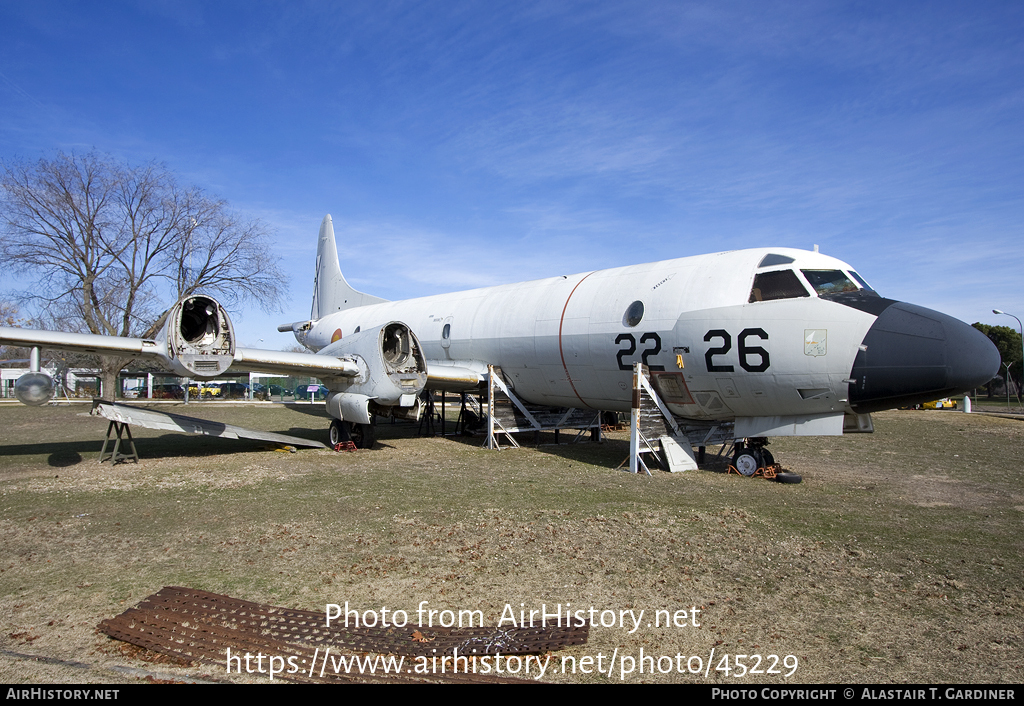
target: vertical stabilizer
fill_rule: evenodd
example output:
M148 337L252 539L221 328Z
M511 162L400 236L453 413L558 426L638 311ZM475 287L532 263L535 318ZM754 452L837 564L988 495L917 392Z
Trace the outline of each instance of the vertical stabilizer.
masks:
M329 314L348 309L387 301L387 300L357 291L348 284L341 272L332 220L329 214L324 217L320 228L317 252L316 269L311 316L311 320L317 320Z

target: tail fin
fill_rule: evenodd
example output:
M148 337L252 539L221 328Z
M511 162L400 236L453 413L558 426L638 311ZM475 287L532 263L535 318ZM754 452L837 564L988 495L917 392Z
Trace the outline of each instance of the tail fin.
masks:
M376 303L385 302L387 300L357 291L348 284L341 271L331 216L327 214L320 225L311 319L316 320L335 312Z

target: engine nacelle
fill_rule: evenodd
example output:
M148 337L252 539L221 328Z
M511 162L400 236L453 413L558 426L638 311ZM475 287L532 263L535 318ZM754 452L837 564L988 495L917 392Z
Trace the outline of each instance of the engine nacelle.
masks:
M166 344L167 363L178 374L185 377L211 378L224 374L234 361L235 339L232 325L226 310L213 298L203 295L195 295L183 299L170 310L161 336Z
M55 388L52 378L47 374L40 372L28 372L20 376L15 383L15 395L24 405L37 406L45 404L53 398Z
M421 408L420 394L426 385L427 377L426 363L419 341L408 326L400 322L391 322L336 341L320 351L320 355L353 358L359 366L359 375L348 378L332 378L323 381L331 391L327 400L327 411L335 418L362 424L370 423L370 415L393 413L404 418L418 419Z

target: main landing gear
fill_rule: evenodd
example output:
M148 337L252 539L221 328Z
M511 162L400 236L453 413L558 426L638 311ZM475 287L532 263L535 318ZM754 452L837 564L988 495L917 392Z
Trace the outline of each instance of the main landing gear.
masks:
M766 437L756 437L736 442L734 454L730 471L734 471L741 475L749 477L757 475L777 482L791 484L799 483L803 480L799 474L783 471L781 465L776 462L772 453L764 447L768 444Z
M375 443L375 424L355 424L336 419L331 422L329 433L330 448L335 448L339 443L352 442L358 449L371 449Z

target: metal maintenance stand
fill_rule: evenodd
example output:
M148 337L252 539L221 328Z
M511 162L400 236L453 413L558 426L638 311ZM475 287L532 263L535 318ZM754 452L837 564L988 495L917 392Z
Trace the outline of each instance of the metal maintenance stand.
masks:
M601 441L601 411L537 406L529 406L517 398L501 378L500 370L492 365L488 367L487 384L487 401L484 413L487 419L487 436L482 446L489 449L501 449L500 436L504 436L509 448L519 448L519 444L511 434L518 432L534 431L538 438L541 431L555 431L557 441L559 429L570 429L578 431L571 443L578 442L588 431L594 440Z
M733 442L733 422L694 422L690 420L677 420L651 385L647 368L642 363L634 363L630 432L630 455L619 467L629 464L629 471L633 473L643 472L650 475L649 467L643 458L643 454L651 454L658 464L670 472L697 470L698 462L693 450L692 445L699 446L702 458L704 447L711 444L725 444Z

